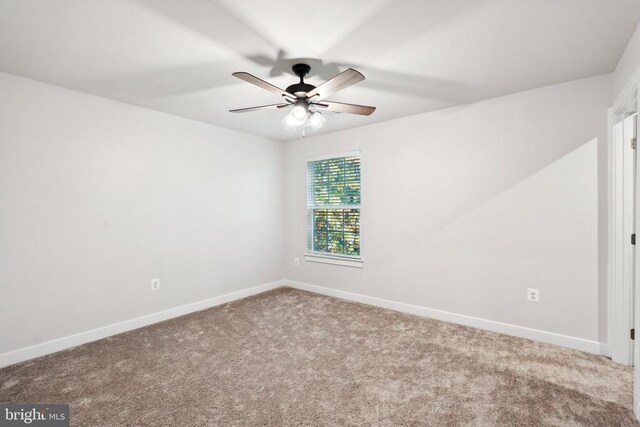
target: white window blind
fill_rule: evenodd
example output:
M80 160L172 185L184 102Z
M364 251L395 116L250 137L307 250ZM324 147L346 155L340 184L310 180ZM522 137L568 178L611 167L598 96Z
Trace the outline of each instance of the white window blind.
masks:
M359 154L349 156L310 161L307 164L308 250L313 253L355 257L360 257L360 223L361 183L360 160Z

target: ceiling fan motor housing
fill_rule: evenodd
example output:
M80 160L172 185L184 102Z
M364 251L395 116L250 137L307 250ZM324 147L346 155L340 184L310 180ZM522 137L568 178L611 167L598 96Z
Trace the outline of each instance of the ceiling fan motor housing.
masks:
M303 82L304 77L310 72L310 66L306 64L295 64L292 68L293 72L300 78L300 82L292 85L286 88L286 92L293 94L299 97L301 97L315 88L315 86Z

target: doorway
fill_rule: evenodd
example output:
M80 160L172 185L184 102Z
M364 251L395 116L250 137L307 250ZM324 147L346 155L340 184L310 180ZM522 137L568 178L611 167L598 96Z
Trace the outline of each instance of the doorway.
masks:
M637 126L638 116L637 85L625 97L620 99L609 112L609 212L608 281L609 285L608 302L608 352L613 361L630 366L634 365L634 410L636 417L640 420L640 336L634 341L635 330L639 330L640 320L640 250L636 250L636 224L640 225L640 193L640 176L637 172Z
M610 355L614 362L632 366L634 352L631 334L634 324L634 307L635 241L636 169L635 126L637 113L625 112L615 115L612 130L612 155L613 183L612 189L613 209L610 213L610 235L613 239L613 246L610 250L609 263L610 268L609 275L613 288L610 294L610 315L609 333Z

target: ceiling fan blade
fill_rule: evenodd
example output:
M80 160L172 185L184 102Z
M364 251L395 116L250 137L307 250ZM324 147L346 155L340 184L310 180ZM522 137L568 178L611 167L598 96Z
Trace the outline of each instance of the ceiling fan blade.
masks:
M252 84L276 94L290 98L295 100L296 99L295 95L289 93L259 78L253 75L246 72L235 72L231 74L240 79Z
M307 98L316 97L315 100L320 100L325 98L336 92L346 88L365 79L365 77L359 72L351 68L350 68L330 79L308 93L307 94Z
M375 111L376 107L353 104L342 103L329 101L322 101L317 103L312 102L311 105L328 110L333 112L344 113L348 113L368 116Z
M273 104L253 107L243 108L239 109L229 110L230 112L239 113L255 111L271 109L276 109L285 108L290 106L293 105L289 103L285 103L283 104Z

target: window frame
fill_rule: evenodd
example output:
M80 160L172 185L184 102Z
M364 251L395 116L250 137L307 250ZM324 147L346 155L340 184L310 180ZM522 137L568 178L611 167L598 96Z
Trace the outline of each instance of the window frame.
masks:
M363 264L362 211L363 168L362 161L362 153L359 149L353 151L343 152L313 157L306 158L304 163L306 179L305 191L306 213L306 232L307 238L306 245L305 260L311 262L344 266L351 267L362 268ZM309 186L308 164L311 162L345 157L360 157L360 205L326 205L310 207L308 204L309 196L308 192ZM311 239L311 247L313 247L313 233L312 218L314 209L359 209L359 225L360 255L334 254L327 252L321 252L313 251L309 246L309 239Z

